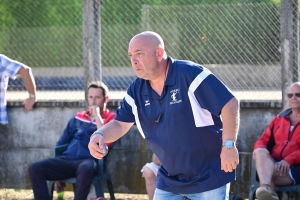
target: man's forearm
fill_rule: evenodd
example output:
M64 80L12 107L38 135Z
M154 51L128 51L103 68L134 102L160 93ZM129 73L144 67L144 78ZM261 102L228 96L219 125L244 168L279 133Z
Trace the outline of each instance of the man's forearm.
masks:
M31 94L36 95L36 86L34 78L31 71L31 68L26 66L22 66L19 71L18 74L20 74L24 83L24 84L26 88L30 95Z
M232 98L224 107L222 110L221 114L223 125L223 137L222 135L223 141L230 139L236 141L239 127L239 102L236 98Z
M117 140L127 133L130 128L133 124L134 123L128 123L122 122L115 120L113 120L111 121L100 128L101 131L103 132L104 142L107 143L113 142Z

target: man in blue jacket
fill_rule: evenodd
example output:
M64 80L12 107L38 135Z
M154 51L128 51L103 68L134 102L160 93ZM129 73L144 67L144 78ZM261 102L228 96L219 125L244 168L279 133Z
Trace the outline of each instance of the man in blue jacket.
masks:
M88 147L89 140L94 131L100 128L105 124L114 119L115 113L110 112L106 107L106 103L108 102L108 88L103 82L93 82L89 84L88 91L88 104L89 106L87 110L79 112L73 117L70 120L62 135L56 145L69 144L67 149L62 155L57 157L43 160L32 164L29 168L29 174L35 198L35 200L50 200L50 196L47 187L47 180L61 180L72 177L76 177L75 200L83 200L87 198L93 178L96 174L96 159L93 158L89 152ZM109 146L113 143L106 143Z

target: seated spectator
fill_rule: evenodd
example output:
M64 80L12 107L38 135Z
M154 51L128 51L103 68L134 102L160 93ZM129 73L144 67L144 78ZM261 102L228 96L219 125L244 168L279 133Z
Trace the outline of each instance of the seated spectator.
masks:
M145 181L147 193L149 197L149 200L152 200L154 196L154 194L156 187L156 178L159 166L160 166L160 161L154 152L152 156L152 161L151 163L147 163L142 169L141 172L144 174L142 175L145 179Z
M261 137L255 142L253 155L256 165L257 173L259 178L260 186L256 191L256 197L260 200L277 200L279 199L275 191L275 186L284 186L296 184L300 184L300 117L300 82L296 82L291 85L287 94L290 107L273 118L268 127L263 133Z
M56 145L60 145L68 143L68 148L64 151L62 155L57 157L43 160L32 164L29 168L29 175L31 182L35 200L50 200L50 196L47 187L47 180L63 180L72 177L76 177L77 180L75 190L75 200L85 200L89 193L93 177L96 175L97 170L96 165L98 161L91 156L88 147L90 137L95 131L110 121L115 117L115 113L110 112L106 107L109 98L108 95L108 88L103 82L91 82L88 87L88 109L82 112L78 112L75 116L71 118L62 135ZM111 147L111 143L106 145Z

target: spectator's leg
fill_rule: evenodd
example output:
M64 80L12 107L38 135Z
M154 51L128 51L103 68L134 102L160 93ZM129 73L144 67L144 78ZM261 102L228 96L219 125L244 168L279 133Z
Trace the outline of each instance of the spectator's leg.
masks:
M275 163L273 159L265 148L255 149L254 155L256 166L257 173L260 181L260 185L267 184L271 185L271 186L274 192L275 190L275 186L273 181L272 178L275 171Z
M71 169L71 163L68 161L57 157L36 162L31 165L30 166L28 170L30 179L35 198L35 200L51 200L48 190L47 184L46 180L59 180L64 179L70 177L75 174L75 171Z
M75 192L75 196L74 200L82 200L86 199L89 193L91 184L93 179L96 174L97 169L95 161L92 159L85 159L83 160L79 160L73 163L77 166L76 179Z
M275 173L273 174L273 178L275 185L279 186L283 186L292 185L294 184L294 180L291 178L289 174L288 174L285 176L280 175L280 173L279 172L275 170Z
M254 150L254 157L256 164L256 168L260 183L260 187L256 190L256 196L258 200L279 200L279 199L275 191L275 184L273 180L273 176L275 171L275 164L274 160L270 155L267 149L261 148Z
M152 170L149 168L145 166L143 170L143 175L145 179L146 188L148 196L149 196L149 200L152 200L154 195L154 192L156 188L156 177Z

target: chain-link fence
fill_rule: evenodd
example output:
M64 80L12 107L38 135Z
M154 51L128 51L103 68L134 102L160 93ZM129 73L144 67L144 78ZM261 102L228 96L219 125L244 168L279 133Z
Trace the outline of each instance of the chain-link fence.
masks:
M163 37L167 53L175 59L187 59L201 64L209 69L227 85L240 99L259 100L282 100L282 92L292 81L298 81L298 0L284 0L280 1L268 0L185 0L125 0L81 0L0 0L0 10L5 14L0 19L0 51L10 57L24 63L33 68L33 73L35 77L38 91L38 98L49 99L83 99L85 85L92 80L101 79L109 86L112 91L125 91L136 76L131 68L130 60L127 53L128 43L133 36L142 31L149 30L157 32ZM8 98L17 99L24 89L21 79L9 82ZM111 98L123 98L114 96Z

